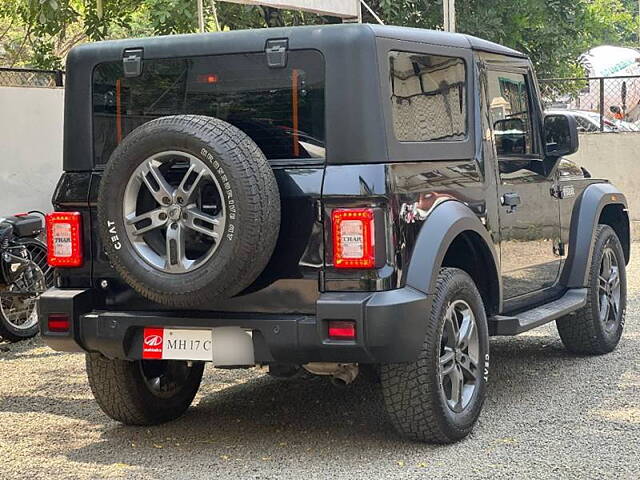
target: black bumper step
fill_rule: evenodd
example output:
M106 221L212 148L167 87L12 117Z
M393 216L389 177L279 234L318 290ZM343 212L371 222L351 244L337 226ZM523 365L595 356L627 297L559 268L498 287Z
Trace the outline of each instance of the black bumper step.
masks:
M516 316L503 316L499 315L488 318L489 333L493 336L503 336L516 335L540 326L582 308L586 303L588 290L585 288L580 289L570 289L559 299L530 310L525 311L520 313Z

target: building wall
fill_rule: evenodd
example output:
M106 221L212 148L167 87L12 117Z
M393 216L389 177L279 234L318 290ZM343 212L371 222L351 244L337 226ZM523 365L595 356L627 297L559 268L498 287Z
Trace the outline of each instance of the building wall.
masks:
M0 216L35 209L45 211L51 211L51 197L62 170L63 104L64 89L59 88L5 87L0 87Z
M580 147L578 152L569 158L585 168L595 177L608 179L626 195L629 204L630 218L636 222L640 222L640 132L623 133L587 134L580 135Z

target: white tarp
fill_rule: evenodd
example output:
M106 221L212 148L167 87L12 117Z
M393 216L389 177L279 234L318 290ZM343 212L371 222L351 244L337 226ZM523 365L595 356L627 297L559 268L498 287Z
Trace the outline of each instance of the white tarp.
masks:
M602 98L604 102L604 110L603 114L609 118L615 118L611 107L620 109L624 120L634 122L640 121L640 78L623 78L640 75L640 51L631 48L603 45L591 49L579 57L579 61L585 68L589 77L606 77L604 81L604 94ZM599 113L601 97L599 80L590 80L588 87L582 90L578 98L568 106Z
M593 48L586 53L580 56L579 61L587 70L590 77L630 76L640 74L640 53L636 50L632 48L621 47L604 45Z
M233 3L238 3L271 7L283 9L300 10L326 15L334 16L347 19L360 18L360 0L224 0Z

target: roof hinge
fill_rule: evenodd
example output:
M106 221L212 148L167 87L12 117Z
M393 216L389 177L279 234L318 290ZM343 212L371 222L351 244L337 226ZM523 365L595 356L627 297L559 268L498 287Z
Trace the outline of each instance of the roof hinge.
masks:
M288 39L271 39L266 42L265 51L269 68L284 68L287 64L287 59Z
M133 48L131 49L125 49L123 53L123 65L124 77L136 77L140 76L142 72L143 56L143 48Z

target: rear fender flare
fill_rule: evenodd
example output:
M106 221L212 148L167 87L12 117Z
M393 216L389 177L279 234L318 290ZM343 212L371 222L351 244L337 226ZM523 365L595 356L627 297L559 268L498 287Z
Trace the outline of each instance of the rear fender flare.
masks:
M587 286L592 257L594 234L601 214L604 207L611 204L620 205L626 209L627 205L626 197L616 187L609 183L597 183L588 185L574 205L571 218L569 242L569 251L562 274L561 281L567 288L582 288Z
M409 264L406 280L406 284L415 289L430 295L434 294L438 275L447 251L456 237L467 230L476 233L482 240L490 253L494 271L498 284L499 297L496 302L498 311L502 311L502 284L499 272L499 258L494 247L494 243L489 232L472 210L461 202L453 200L449 200L442 203L433 210L422 226L417 238Z

